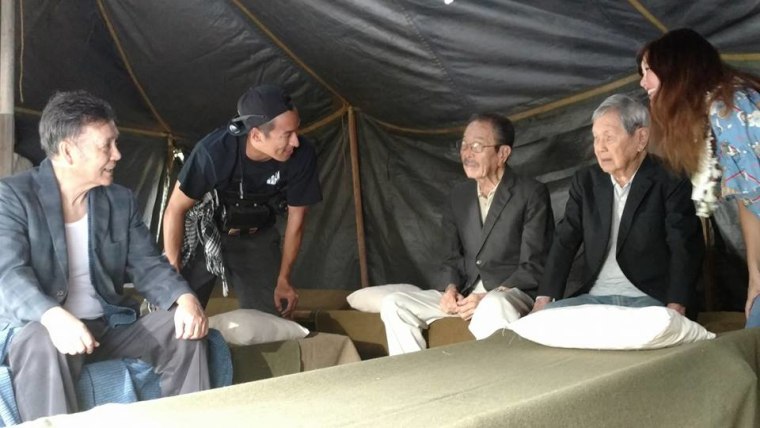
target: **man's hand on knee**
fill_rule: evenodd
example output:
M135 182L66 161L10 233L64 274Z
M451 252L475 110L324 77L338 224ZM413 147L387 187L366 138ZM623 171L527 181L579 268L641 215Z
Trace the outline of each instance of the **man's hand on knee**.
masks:
M199 339L205 337L208 332L208 319L198 299L192 294L188 293L180 296L177 300L177 305L174 316L175 330L175 337L179 339Z
M40 322L47 330L53 344L59 352L70 355L87 354L91 354L99 344L83 322L67 311L60 306L56 306L46 311L41 317Z

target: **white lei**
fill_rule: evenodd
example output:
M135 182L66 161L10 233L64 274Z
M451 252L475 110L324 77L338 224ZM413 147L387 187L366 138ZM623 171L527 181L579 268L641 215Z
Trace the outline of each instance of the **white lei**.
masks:
M704 150L700 160L699 168L691 177L691 181L693 185L692 199L695 203L696 213L697 216L707 218L715 211L718 205L720 193L720 180L722 176L722 172L713 147L713 136L708 117L708 121L705 134L704 143Z

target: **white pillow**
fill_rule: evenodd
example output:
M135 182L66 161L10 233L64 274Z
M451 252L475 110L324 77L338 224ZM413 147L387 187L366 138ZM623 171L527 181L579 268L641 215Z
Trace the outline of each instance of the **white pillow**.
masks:
M347 296L347 302L352 308L360 311L378 313L381 311L381 305L383 297L395 292L409 292L422 291L419 287L409 284L391 284L367 287L356 291Z
M235 345L248 345L302 338L309 334L309 330L293 321L253 309L239 309L209 317L209 327L219 330L227 343Z
M588 304L584 305L547 309L525 316L507 327L526 339L548 346L567 348L618 350L639 349L654 349L715 338L715 334L671 309L657 306L636 308L608 305Z

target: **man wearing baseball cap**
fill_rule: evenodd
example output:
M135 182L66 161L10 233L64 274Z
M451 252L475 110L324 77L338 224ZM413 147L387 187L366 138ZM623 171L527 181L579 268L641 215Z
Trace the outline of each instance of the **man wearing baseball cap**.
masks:
M222 279L226 293L228 283L234 287L241 308L250 308L291 317L299 296L290 280L290 274L301 244L308 206L322 200L317 171L316 153L312 144L297 135L300 119L289 95L280 87L266 84L249 88L238 100L236 116L225 126L213 131L197 143L181 170L167 206L163 222L163 236L166 255L170 262L187 280L205 307L218 277ZM286 218L282 249L276 223Z

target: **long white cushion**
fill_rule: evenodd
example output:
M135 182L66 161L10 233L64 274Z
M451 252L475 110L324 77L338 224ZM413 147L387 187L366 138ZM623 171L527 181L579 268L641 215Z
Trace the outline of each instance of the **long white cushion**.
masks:
M253 309L239 309L209 317L209 327L219 330L227 343L235 345L248 345L302 338L309 334L309 330L293 321Z
M373 286L360 289L347 296L347 302L352 308L360 311L378 313L381 311L381 305L383 297L395 292L412 292L422 290L418 287L411 284L399 283L401 284L392 284Z
M546 309L526 316L510 324L508 328L524 338L547 346L567 348L618 350L639 349L655 349L714 338L715 334L671 309L664 307L631 308L622 306L589 304L551 309Z

